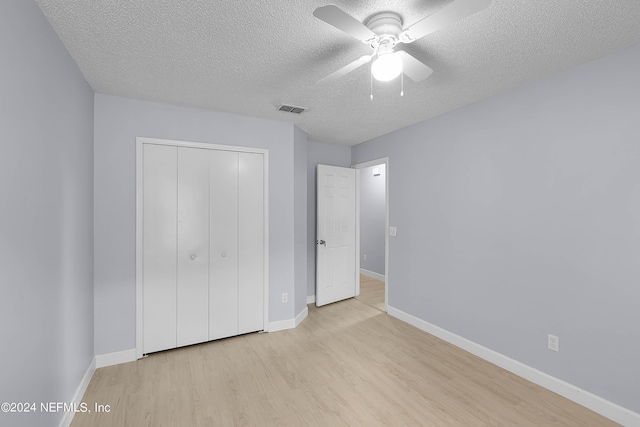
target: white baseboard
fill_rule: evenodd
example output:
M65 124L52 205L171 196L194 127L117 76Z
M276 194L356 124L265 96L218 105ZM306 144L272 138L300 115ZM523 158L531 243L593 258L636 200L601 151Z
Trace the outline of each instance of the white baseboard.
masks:
M94 373L96 368L96 361L95 357L94 357L88 367L71 401L77 408L81 403L86 390ZM73 419L75 412L73 411L65 411L62 419L59 424L59 427L69 427Z
M295 327L297 327L308 315L308 307L305 306L303 310L296 316L295 321Z
M490 362L527 380L539 385L618 423L628 427L635 426L640 426L640 414L634 412L566 382L508 357L448 331L388 305L388 314L401 320Z
M96 364L96 368L98 368L120 364L130 362L137 360L136 353L136 348L122 351L104 354L100 355L96 355L95 360Z
M307 304L314 304L316 300L316 296L314 295L310 295L308 296L307 297Z
M308 313L308 308L305 306L303 310L293 319L288 319L269 323L269 327L268 332L273 332L295 328L307 317Z
M268 332L275 332L283 330L291 329L295 328L295 319L287 319L285 320L277 321L269 323L269 328Z
M378 273L367 270L361 267L360 272L361 274L371 278L383 281L387 281L385 276Z

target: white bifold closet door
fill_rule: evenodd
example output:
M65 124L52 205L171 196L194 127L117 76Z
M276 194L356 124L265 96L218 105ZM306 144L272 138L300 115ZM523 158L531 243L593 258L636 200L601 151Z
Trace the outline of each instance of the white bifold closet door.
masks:
M177 321L176 291L177 261L177 147L144 144L143 149L144 158L143 177L143 323L144 330L143 353L177 347Z
M263 154L160 145L144 144L143 157L143 354L256 331L264 329L264 171Z
M238 179L237 166L239 152L221 152L217 155L211 155L210 181L211 187L210 210L211 214L210 231L210 261L211 271L209 279L209 293L207 298L209 303L210 311L208 335L210 340L231 336L237 334L237 321L239 309L238 288L238 220Z
M178 347L206 341L208 340L209 306L208 302L209 284L209 150L179 147L177 151L177 234L176 319L177 327L176 338Z

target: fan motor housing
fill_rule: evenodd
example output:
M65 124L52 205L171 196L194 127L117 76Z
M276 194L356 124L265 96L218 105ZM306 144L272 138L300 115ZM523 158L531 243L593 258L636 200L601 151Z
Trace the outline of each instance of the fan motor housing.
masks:
M398 14L391 12L382 12L384 13L379 13L372 16L366 21L365 25L373 32L380 36L386 35L398 38L398 37L402 31L402 19Z

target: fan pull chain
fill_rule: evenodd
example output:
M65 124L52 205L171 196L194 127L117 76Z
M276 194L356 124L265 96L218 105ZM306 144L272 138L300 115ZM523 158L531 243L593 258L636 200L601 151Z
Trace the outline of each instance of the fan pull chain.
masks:
M400 92L401 98L404 94L404 73L401 73L401 94Z
M373 101L373 74L371 68L370 71L370 100Z

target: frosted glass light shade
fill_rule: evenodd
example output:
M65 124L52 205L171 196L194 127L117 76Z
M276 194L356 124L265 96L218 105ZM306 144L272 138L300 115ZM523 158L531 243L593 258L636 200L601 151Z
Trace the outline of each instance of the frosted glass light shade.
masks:
M399 76L402 72L402 59L392 52L384 54L380 55L373 63L371 67L371 71L375 79L379 81L389 81Z

